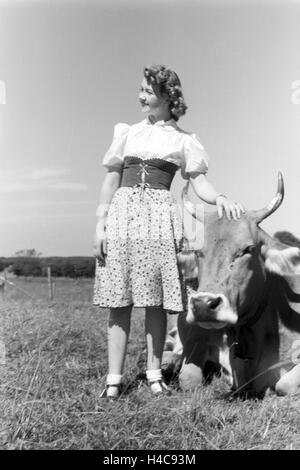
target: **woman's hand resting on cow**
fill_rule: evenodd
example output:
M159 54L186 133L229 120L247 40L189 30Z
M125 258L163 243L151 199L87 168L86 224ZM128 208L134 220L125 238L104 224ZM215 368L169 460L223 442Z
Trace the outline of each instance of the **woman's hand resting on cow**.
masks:
M201 173L202 174L190 174L190 181L197 196L207 203L216 205L219 217L222 218L224 211L229 221L232 217L235 221L240 218L242 212L245 213L245 210L241 204L230 200L224 195L217 192L209 181L207 180L206 175Z
M239 203L234 202L230 200L224 195L218 195L216 198L216 205L219 217L220 219L223 215L223 211L225 212L227 217L230 220L232 217L235 221L236 220L240 217L242 212L245 213L245 210L241 204Z

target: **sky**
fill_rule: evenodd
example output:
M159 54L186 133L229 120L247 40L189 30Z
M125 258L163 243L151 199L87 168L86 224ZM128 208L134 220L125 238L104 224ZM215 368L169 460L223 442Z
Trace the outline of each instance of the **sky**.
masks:
M286 192L284 202L277 212L262 223L262 227L271 234L280 230L287 230L300 237L299 197L300 191L300 52L300 1L154 0L65 1L61 0L0 0L0 256L12 256L17 250L34 248L45 256L91 255L95 225L95 214L105 170L101 163L104 154L111 142L114 125L119 122L134 123L144 119L138 101L138 93L144 64L163 63L175 69L181 80L188 109L187 113L179 122L180 128L197 133L210 158L208 178L217 191L243 204L248 209L258 209L268 204L276 193L278 170L283 174ZM171 190L179 200L183 182L178 171Z

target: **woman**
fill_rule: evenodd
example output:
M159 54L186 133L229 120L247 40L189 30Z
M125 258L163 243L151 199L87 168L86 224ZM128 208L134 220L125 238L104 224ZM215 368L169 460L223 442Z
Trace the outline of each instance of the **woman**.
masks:
M180 80L174 71L162 65L145 67L139 95L142 111L147 118L132 126L123 123L115 125L113 142L104 157L103 164L108 170L101 191L94 247L94 253L97 259L94 299L94 305L110 308L108 331L108 357L109 367L106 386L102 396L115 398L119 396L130 326L131 311L133 306L146 308L145 326L147 343L147 367L146 374L151 391L155 394L168 392L168 388L162 379L161 364L167 324L166 312L177 313L184 310L185 287L177 265L177 255L182 246L183 228L176 201L169 191L175 172L180 168L183 179L189 179L197 195L205 202L216 205L220 218L224 210L228 218L239 218L243 209L240 204L229 201L225 196L218 193L206 178L208 157L197 136L179 129L177 122L187 109L183 96Z

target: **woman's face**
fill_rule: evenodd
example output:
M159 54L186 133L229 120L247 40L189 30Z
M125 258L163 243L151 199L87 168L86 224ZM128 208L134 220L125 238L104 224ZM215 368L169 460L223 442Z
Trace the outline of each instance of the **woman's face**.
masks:
M168 102L166 98L162 97L159 93L159 87L156 85L152 85L147 82L146 78L143 78L140 89L139 96L139 100L141 104L142 108L142 112L155 116L160 116L168 110Z

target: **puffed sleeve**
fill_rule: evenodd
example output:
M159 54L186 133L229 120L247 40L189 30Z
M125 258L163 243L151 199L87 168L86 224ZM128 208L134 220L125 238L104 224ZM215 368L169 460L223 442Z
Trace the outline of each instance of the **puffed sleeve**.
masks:
M119 123L114 126L113 140L111 145L105 154L103 160L102 164L109 169L118 170L122 169L124 154L124 150L128 134L130 127L128 124L123 123Z
M208 170L208 162L209 158L197 135L195 134L186 134L184 141L184 145L182 159L181 170L181 174L184 179L188 179L190 173L199 173L206 174Z

